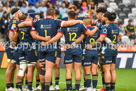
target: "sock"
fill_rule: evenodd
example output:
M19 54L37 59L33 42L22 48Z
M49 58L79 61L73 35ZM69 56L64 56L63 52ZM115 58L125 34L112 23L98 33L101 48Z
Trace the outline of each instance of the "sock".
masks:
M16 83L16 88L18 88L18 83Z
M37 79L36 82L36 87L38 87L40 83L40 79Z
M72 89L72 79L66 79L67 91Z
M23 82L19 82L17 83L18 85L18 89L19 89L23 90L22 89Z
M89 87L91 87L91 79L90 74L86 74L85 77L85 81L87 89Z
M93 84L93 88L96 88L97 86L98 77L96 73L95 75L92 76Z
M115 91L115 83L111 83L111 91Z
M28 85L28 81L26 79L25 81L25 85Z
M105 88L105 84L104 77L104 72L102 72L102 80L103 88Z
M50 86L53 85L51 81L50 83Z
M45 82L43 82L42 84L41 82L42 90L43 91L45 90Z
M76 89L74 90L79 91L80 84L81 80L76 80Z
M14 88L14 84L12 83L11 82L11 87Z
M56 77L55 80L55 85L59 85L59 77Z
M28 89L31 90L32 90L32 82L28 82Z
M84 87L86 87L86 81L84 76Z
M6 87L8 90L11 86L12 88L11 83L7 83L6 86Z
M51 84L51 82L45 82L45 91L49 91L49 88Z
M110 91L110 83L106 83L105 81L106 91Z

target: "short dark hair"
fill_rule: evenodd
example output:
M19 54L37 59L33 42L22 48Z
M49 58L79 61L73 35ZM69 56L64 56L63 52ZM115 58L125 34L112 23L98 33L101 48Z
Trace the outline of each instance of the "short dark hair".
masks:
M20 8L13 8L11 11L11 13L12 15L16 13L19 9Z
M46 15L49 16L54 16L55 12L55 10L51 8L47 9Z
M19 21L24 20L28 17L24 14L23 15L19 16Z
M59 9L58 11L56 8L55 13L55 15L60 15Z
M112 12L106 12L104 15L104 17L107 17L109 21L114 21L116 18L116 13Z
M103 8L99 8L95 11L98 13L101 13L99 12L103 13L107 12L107 9Z
M69 10L68 15L71 19L75 19L76 13L74 11L70 11Z

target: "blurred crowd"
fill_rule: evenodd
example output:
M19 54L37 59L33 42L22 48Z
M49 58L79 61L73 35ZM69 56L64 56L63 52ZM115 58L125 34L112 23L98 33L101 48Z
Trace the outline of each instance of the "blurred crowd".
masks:
M5 2L0 1L0 32L4 38L7 31L8 22L12 19L12 15L10 13L11 9L14 8L18 8L24 13L31 9L35 10L36 13L38 13L40 18L42 19L46 17L46 12L47 8L53 8L58 10L60 15L59 18L60 19L67 17L68 9L69 6L74 4L77 8L76 14L77 12L79 18L80 17L84 17L85 15L85 11L91 9L94 13L94 19L96 19L96 11L98 7L108 7L108 5L110 1L108 0L17 0L8 0L10 1L3 3ZM123 39L125 39L123 42L127 41L126 40L126 37L130 39L135 40L136 36L136 34L135 30L136 30L135 26L131 23L132 21L131 19L128 23L128 25L123 26L123 23L121 22L118 23L120 27L120 34L119 41L121 41L123 37ZM124 37L125 35L125 38Z

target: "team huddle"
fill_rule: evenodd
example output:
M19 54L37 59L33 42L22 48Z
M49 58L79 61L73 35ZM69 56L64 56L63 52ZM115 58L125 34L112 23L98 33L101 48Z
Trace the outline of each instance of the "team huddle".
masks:
M98 65L101 71L103 88L99 91L115 91L116 75L115 68L117 53L117 48L116 46L118 38L119 30L118 26L115 24L117 23L116 18L116 13L112 12L108 12L105 8L98 8L96 12L97 12L97 20L93 20L93 13L90 9L86 11L85 17L77 17L76 11L76 7L73 5L68 8L68 17L61 20L58 20L59 15L58 11L50 8L47 10L45 19L38 19L34 10L29 10L25 15L17 8L13 8L11 12L13 18L10 22L8 27L9 41L6 46L6 51L8 58L8 65L6 73L6 91L23 91L24 88L26 91L30 91L39 90L43 91L56 90L60 90L59 85L60 70L61 56L61 39L64 35L65 43L64 62L66 69L65 80L66 78L66 91L70 91L74 89L76 91L82 90L89 91L96 91L98 76ZM34 89L32 86L35 66L37 70L36 75L36 86ZM80 87L81 75L81 71L82 65L84 71L83 75L84 79L84 86ZM73 66L74 64L75 80L75 87L72 88L72 72ZM52 82L52 73L53 67L55 70L55 87L53 87ZM16 68L16 88L13 82L14 74ZM25 87L23 87L23 81L25 78ZM92 74L92 79L91 77Z

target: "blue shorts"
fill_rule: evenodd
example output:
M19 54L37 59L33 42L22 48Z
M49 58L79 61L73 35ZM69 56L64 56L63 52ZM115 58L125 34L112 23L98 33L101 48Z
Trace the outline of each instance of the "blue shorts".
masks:
M55 63L57 55L57 51L42 52L40 51L38 52L39 54L38 53L39 57L39 61L42 62L46 60L50 61L51 62Z
M6 48L6 51L8 59L15 59L14 54L13 56L14 49L10 48Z
M83 66L91 66L92 63L96 64L97 66L98 62L98 56L99 58L98 53L98 51L96 50L86 50L85 54L85 58L83 62Z
M58 47L57 50L57 57L61 58L61 48Z
M107 64L116 64L116 60L117 56L118 53L116 49L110 49L109 48L102 50L101 55L101 57L102 65Z
M37 51L33 49L32 50L26 49L25 50L19 49L18 51L19 57L19 61L24 61L25 60L29 63L36 63L38 59L37 58Z
M65 51L64 64L70 64L74 62L76 62L81 63L82 61L82 50L80 48L76 48L74 49L68 49Z
M16 63L15 64L19 65L19 58L18 49L16 50L14 50L13 54L15 58Z

